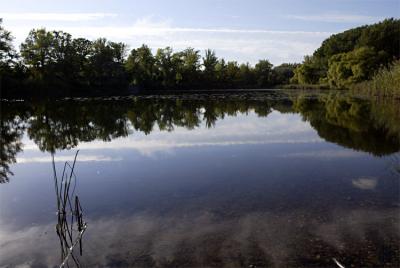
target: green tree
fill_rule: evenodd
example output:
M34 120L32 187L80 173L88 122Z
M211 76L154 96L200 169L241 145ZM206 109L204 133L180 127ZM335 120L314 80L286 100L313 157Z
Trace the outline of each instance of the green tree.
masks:
M244 88L254 87L255 85L255 71L249 63L245 63L247 64L241 64L239 67L239 82L237 86Z
M150 48L146 45L142 45L141 47L132 50L125 64L126 69L128 73L130 82L132 85L137 86L141 88L149 88L154 85L153 78L154 78L155 60L154 56L153 56Z
M22 83L25 79L26 68L19 62L19 58L17 53L14 48L12 43L13 37L10 32L5 29L2 25L2 20L0 17L0 89L2 97L6 97L13 94L14 88Z
M84 38L76 38L78 39L73 39L72 44L73 50L74 52L72 56L71 63L73 66L72 79L77 83L84 86L90 86L89 75L90 71L89 60L93 54L92 47L92 42Z
M309 84L315 84L325 77L325 72L321 67L317 58L313 56L305 56L303 63L295 68L294 71L294 75L290 81L292 82L290 83Z
M7 31L2 25L2 20L0 17L0 72L2 73L10 68L10 67L13 63L13 61L16 57L16 53L14 49L12 44L13 38L11 34L11 32Z
M316 58L325 58L325 65L327 65L330 57L336 54L345 53L361 47L368 46L373 48L377 51L383 50L392 57L399 58L400 56L400 20L391 18L375 24L363 26L344 31L344 32L336 34L323 41L322 45L313 53Z
M179 72L182 76L182 80L181 84L183 88L191 88L198 87L199 80L200 60L200 56L199 51L194 49L195 48L188 48L183 51L176 54L181 58L179 62L180 64L179 68L178 66Z
M255 72L257 77L256 86L260 88L265 87L267 87L271 85L272 64L267 60L260 60L255 66Z
M216 55L215 51L214 51L210 49L206 49L205 52L204 56L202 59L202 64L204 68L203 71L203 78L205 83L209 86L213 86L217 83L216 70L218 62L218 59Z
M382 22L365 27L361 33L356 48L365 47L363 46L373 47L377 51L385 51L389 57L382 59L382 63L386 64L389 61L400 58L400 20L391 18L390 19L386 19Z
M83 79L86 75L84 71L91 49L91 42L85 39L73 39L70 34L60 31L55 31L49 32L44 29L40 29L31 31L25 41L21 46L21 53L25 63L30 69L33 79L37 81L55 82L56 81L66 83L76 83Z
M95 86L100 87L105 87L114 86L119 87L127 85L127 80L124 65L126 53L126 45L122 43L117 43L108 41L104 38L100 38L92 43L92 53L89 59L89 64L90 66L89 71L90 83Z
M300 65L296 64L284 63L280 65L273 68L272 73L272 84L277 85L281 85L288 84L290 83L290 79L294 76L294 70Z
M71 34L60 31L53 31L51 34L52 38L51 43L50 58L51 60L49 66L51 68L49 71L53 77L61 80L72 81L74 77L75 72L79 71L79 68L74 64L76 63L74 60L77 52L73 46L73 40Z
M329 62L328 80L331 87L346 88L352 84L366 80L372 77L375 71L379 69L379 65L383 58L387 57L387 54L383 51L377 53L374 48L368 47L361 47L350 52L342 53L332 56Z
M225 76L226 82L225 88L233 88L237 85L238 79L239 81L240 69L238 63L235 61L228 61L225 70Z
M216 80L214 85L220 88L224 88L225 84L226 86L227 78L227 67L226 63L224 59L220 59L215 66L215 78Z
M312 73L317 75L320 79L311 79L311 81L316 83L327 78L329 61L332 56L343 53L347 53L359 48L366 47L372 48L376 51L384 51L387 55L387 57L381 57L379 63L385 65L386 65L395 60L400 58L400 20L391 18L375 24L362 26L345 31L341 33L335 34L323 41L322 45L313 53L312 61L304 62L306 66L302 67L298 70L299 74L299 82L301 83L302 78L307 78L308 75L301 77L302 73ZM313 77L311 74L308 78Z
M183 78L181 73L178 67L182 64L182 60L179 53L173 53L172 48L168 47L162 49L158 49L155 57L156 61L155 65L156 67L156 77L161 87L165 89L172 89L176 88L176 86L180 84Z
M51 66L54 60L53 55L54 41L54 37L52 33L46 31L43 27L42 29L32 30L29 33L24 43L21 44L21 49L20 49L24 62L29 69L32 74L34 79L41 80L45 78L50 75L52 70Z

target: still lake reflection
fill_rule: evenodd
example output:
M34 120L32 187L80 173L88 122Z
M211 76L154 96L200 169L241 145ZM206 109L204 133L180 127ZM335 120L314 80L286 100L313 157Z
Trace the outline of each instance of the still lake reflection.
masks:
M75 167L76 179L75 194L79 195L87 227L82 241L83 255L74 248L74 256L83 267L337 267L334 259L347 267L400 267L400 189L400 124L399 103L381 103L349 96L320 94L312 96L278 92L204 96L200 95L148 96L114 99L70 100L37 103L15 102L2 102L1 139L0 203L0 267L58 267L61 263L60 243L55 230L57 205L53 179L52 154L55 158L56 172L61 172L64 162L73 160L76 149L80 150ZM70 267L77 264L70 258Z

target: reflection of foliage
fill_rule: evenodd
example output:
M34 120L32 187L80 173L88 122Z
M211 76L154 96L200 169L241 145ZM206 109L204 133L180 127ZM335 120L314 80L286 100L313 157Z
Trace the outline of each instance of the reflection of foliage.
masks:
M117 137L129 135L129 132L126 119L122 116L124 112L118 105L113 106L103 105L76 105L76 103L65 102L53 104L47 103L37 106L32 115L28 120L30 125L28 132L30 138L34 140L41 150L46 151L53 152L57 149L68 149L74 147L81 141L90 141L96 139L101 139L105 141L109 141Z
M14 118L2 107L1 111L0 128L0 183L8 182L8 176L13 175L13 174L10 170L9 165L16 162L16 154L22 151L22 144L21 139L25 128L23 122L17 114ZM9 108L9 106L6 107Z
M81 142L89 142L96 139L107 141L120 137L126 136L135 131L149 134L157 128L162 131L173 131L177 126L192 129L199 127L202 123L207 127L214 127L217 121L227 116L232 116L253 111L260 117L267 117L274 109L283 113L298 112L314 127L322 138L353 149L365 151L379 156L393 153L398 151L400 147L400 112L398 103L382 103L341 95L319 95L311 97L303 97L296 95L280 95L276 93L266 94L249 94L215 95L207 96L203 95L165 96L154 97L144 96L119 100L110 99L74 101L70 100L29 104L25 103L8 103L7 110L2 119L2 157L3 177L9 174L8 165L15 162L15 154L21 150L20 140L25 127L29 137L35 142L42 151L54 152L58 150L73 148ZM23 128L18 126L27 125Z
M149 99L143 98L138 98L128 103L128 107L127 116L135 130L143 132L147 134L151 132L156 124L161 131L170 131L177 127L185 127L188 129L193 129L200 126L202 120L207 127L213 127L218 119L222 119L227 115L236 116L238 112L245 113L253 110L259 115L267 116L273 103L277 103L279 101L267 101L231 99L207 98L178 99L172 98L167 98L163 99L159 98Z
M392 136L396 136L400 141L400 105L398 100L385 99L383 100L379 99L371 102L371 113L372 119L374 123L376 128L382 127L386 128L388 131L387 135Z
M377 114L375 109L377 104L369 101L351 97L329 96L328 97L310 98L298 97L294 103L294 109L302 114L304 119L308 121L317 130L319 135L325 139L353 149L365 151L379 156L389 154L396 152L400 149L400 139L396 124L393 122L386 121L397 116L394 114L386 114L386 119L378 120Z
M399 176L400 179L400 153L396 153L398 154L394 154L390 156L389 157L389 170L395 175Z
M148 134L153 131L156 125L161 131L171 131L176 127L185 127L190 130L199 127L202 120L208 128L214 126L217 120L223 118L227 115L234 116L238 113L247 113L253 110L260 116L267 116L271 111L273 105L285 106L290 110L290 102L281 101L262 98L261 99L239 96L229 98L221 97L203 97L198 96L189 98L177 98L173 97L159 98L138 97L127 100L101 100L71 101L63 101L36 103L32 105L25 103L18 106L18 110L27 111L20 119L28 125L27 130L28 135L38 146L43 151L54 152L58 149L69 149L77 146L79 142L87 142L97 139L109 141L115 138L127 136L134 130ZM10 110L15 112L11 105ZM11 123L11 119L6 122Z

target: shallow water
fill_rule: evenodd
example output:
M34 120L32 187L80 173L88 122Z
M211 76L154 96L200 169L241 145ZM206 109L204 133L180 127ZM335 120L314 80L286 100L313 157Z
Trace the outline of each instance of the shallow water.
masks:
M82 238L82 257L74 247L75 261L69 257L69 266L99 267L337 267L334 259L346 267L400 267L400 189L400 146L399 105L395 103L381 103L349 96L320 94L312 96L272 91L265 93L218 95L147 96L116 99L84 99L34 103L2 102L2 122L0 206L0 267L55 267L62 263L60 243L55 227L57 223L57 201L53 177L52 154L59 176L65 161L73 162L75 152L79 149L75 170L74 194L79 196L87 228Z

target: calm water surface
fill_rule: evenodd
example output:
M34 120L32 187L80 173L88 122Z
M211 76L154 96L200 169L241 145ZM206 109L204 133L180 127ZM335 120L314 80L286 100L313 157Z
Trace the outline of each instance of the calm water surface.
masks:
M34 103L20 102L2 102L0 192L0 267L58 267L63 260L57 230L57 203L52 165L52 155L59 176L66 160L72 163L75 153L79 149L75 170L74 194L79 196L87 226L82 241L82 257L77 246L68 262L70 266L95 267L337 267L334 259L346 267L400 267L400 189L400 109L398 103L381 103L349 96L320 94L312 96L278 92L204 96L200 95L152 96L118 99L70 100Z

